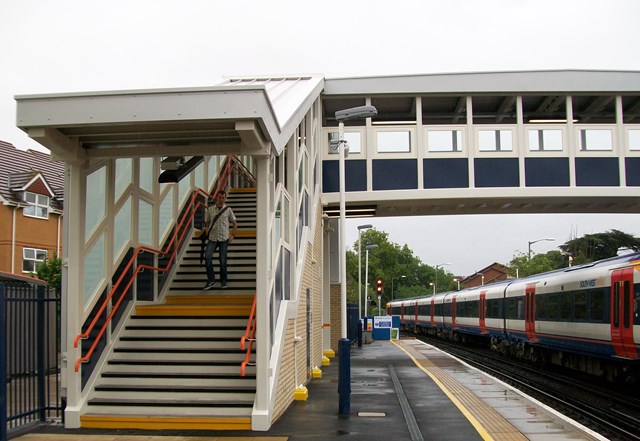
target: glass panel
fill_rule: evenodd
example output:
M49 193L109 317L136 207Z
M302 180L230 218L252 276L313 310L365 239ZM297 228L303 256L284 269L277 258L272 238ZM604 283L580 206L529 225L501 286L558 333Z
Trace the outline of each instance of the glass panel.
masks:
M478 133L478 143L480 151L512 151L513 147L512 142L512 131L508 130L480 130Z
M531 123L562 122L566 122L566 97L553 95L543 96L525 96L522 97L523 119L525 123Z
M121 194L132 181L132 158L118 158L115 162L115 200L117 201Z
M179 192L179 201L178 205L181 206L190 193L191 187L191 181L190 176L192 175L189 175L180 180L178 184Z
M528 130L529 138L529 147L531 151L543 150L546 151L559 151L563 150L562 130L550 129L543 130Z
M407 153L411 151L410 132L408 131L379 131L377 134L377 149L378 153Z
M201 162L196 168L194 172L195 187L198 188L204 189L205 185L204 184L204 162Z
M462 151L462 132L459 130L442 130L430 131L427 132L427 139L428 151L433 152L455 152Z
M143 200L139 200L139 205L138 233L139 236L138 239L139 243L149 245L153 245L152 240L152 223L153 217L152 215L153 205Z
M174 187L169 190L160 206L159 221L160 241L162 244L164 236L171 227L174 219L173 215L175 211L173 205Z
M632 129L628 131L628 148L631 150L640 150L640 130Z
M492 96L482 95L482 96L472 96L472 108L473 124L516 124L516 96Z
M291 282L290 260L291 258L289 249L283 248L284 266L284 272L283 276L284 276L283 284L284 289L283 296L284 300L291 300L291 288L290 290Z
M36 202L36 194L28 192L25 193L25 198L26 202L32 203L35 204Z
M581 129L579 132L579 140L580 150L587 151L608 151L612 150L612 134L610 130L598 129Z
M349 150L349 154L358 154L362 152L361 147L361 132L344 132L344 139L348 142ZM339 132L328 132L328 154L339 154L339 151L337 147L337 143L339 139Z
M86 179L85 215L85 239L91 235L105 215L106 189L106 167L102 167L89 175Z
M114 219L114 258L117 259L121 253L124 246L131 239L131 197L129 197L119 210Z
M279 201L275 211L274 232L275 233L274 240L274 246L278 246L280 241L281 235L282 225L282 221L281 204Z
M576 121L592 124L598 124L607 123L612 124L616 122L616 103L615 96L611 95L605 96L588 96L578 95L572 97L573 116Z
M208 192L210 191L216 178L217 174L217 156L213 156L209 158L208 167L208 188L204 189Z
M104 277L104 234L101 234L99 238L88 253L86 255L83 262L84 274L84 305L86 306L90 301L99 285Z
M139 176L140 182L140 188L150 193L153 193L153 179L154 175L153 170L154 158L140 158L140 172Z
M285 194L284 200L284 204L283 215L282 217L284 222L283 229L283 240L288 243L290 243L290 228L289 224L290 220L289 221L290 214L289 216L290 210L290 202L287 196Z

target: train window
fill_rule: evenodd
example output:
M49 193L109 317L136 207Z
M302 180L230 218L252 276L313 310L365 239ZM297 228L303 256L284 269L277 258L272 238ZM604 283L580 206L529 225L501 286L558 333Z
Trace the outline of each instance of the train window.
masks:
M443 314L443 305L441 304L436 304L435 307L435 311L434 315L438 316L442 316Z
M574 314L574 319L577 321L587 321L587 295L586 291L580 291L575 293Z
M630 308L631 294L630 283L627 281L624 282L623 301L623 324L625 329L629 329L631 325L630 322L631 313Z
M515 298L509 298L507 301L507 319L523 319L524 315L524 307L523 309L524 304L522 296Z
M444 304L444 314L442 315L449 317L451 316L451 303L446 303L448 304Z
M487 302L487 313L486 317L489 318L501 318L500 311L500 299L488 299Z
M470 302L467 309L468 317L478 317L478 303L479 303L477 300Z
M605 322L605 300L604 291L601 289L595 289L590 291L589 296L589 302L590 320L596 322Z
M565 292L560 294L561 298L560 309L560 318L563 320L571 320L572 316L572 310L573 292Z
M559 308L558 295L556 294L551 294L553 295L548 295L548 305L547 312L549 321L550 320L557 320L560 316L559 312Z
M538 295L536 298L536 320L546 320L547 318L547 314L548 296L544 295Z

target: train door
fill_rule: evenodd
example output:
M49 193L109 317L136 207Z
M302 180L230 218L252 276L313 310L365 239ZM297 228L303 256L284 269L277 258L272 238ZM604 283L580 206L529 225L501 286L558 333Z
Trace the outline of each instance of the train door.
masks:
M525 330L527 337L530 342L536 342L537 340L535 329L535 287L536 285L532 283L527 285L525 291L525 308L524 312L525 324Z
M430 303L431 306L430 313L430 321L432 326L435 326L435 301L432 297Z
M634 312L633 303L633 267L613 271L611 277L610 313L611 331L611 338L616 355L622 357L635 359L639 358L633 340L633 316Z
M452 298L451 311L451 321L452 329L457 329L456 320L456 296L453 296Z
M486 325L486 291L482 291L480 294L478 309L479 326L481 334L487 334Z
M416 326L418 323L418 316L419 312L418 301L416 301L414 306L415 310L414 312L415 322Z

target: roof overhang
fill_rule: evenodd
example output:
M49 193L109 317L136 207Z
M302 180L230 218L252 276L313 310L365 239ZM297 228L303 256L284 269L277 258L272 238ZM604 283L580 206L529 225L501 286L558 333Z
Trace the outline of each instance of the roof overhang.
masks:
M285 84L287 93L274 94L274 79L255 82L227 80L220 86L201 88L125 91L17 96L17 126L38 142L50 149L54 158L73 162L97 158L235 154L261 156L280 153L302 119L322 90L325 81L319 76L277 78Z

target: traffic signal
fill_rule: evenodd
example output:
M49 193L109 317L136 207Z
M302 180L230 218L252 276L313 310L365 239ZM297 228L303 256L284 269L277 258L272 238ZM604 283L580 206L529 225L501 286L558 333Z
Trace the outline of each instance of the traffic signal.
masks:
M384 291L384 280L380 277L376 279L376 292L378 295L382 295Z

